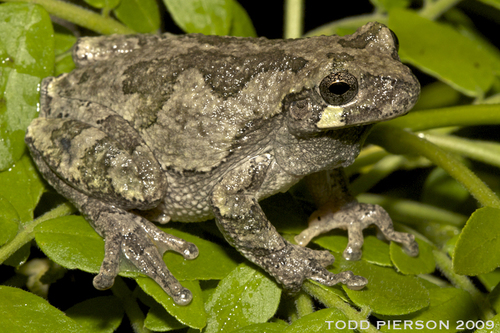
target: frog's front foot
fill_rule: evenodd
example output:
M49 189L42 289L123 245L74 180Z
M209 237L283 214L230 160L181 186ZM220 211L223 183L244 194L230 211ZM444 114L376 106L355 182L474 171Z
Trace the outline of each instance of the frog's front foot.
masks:
M361 203L354 201L347 204L338 211L332 211L324 208L317 211L312 215L309 221L309 227L295 237L296 242L301 246L305 246L316 236L334 229L347 229L348 233L348 244L343 254L344 258L348 260L357 260L361 258L362 253L361 249L363 244L363 235L362 230L374 223L380 230L387 240L394 241L403 244L405 250L407 254L414 257L418 255L418 246L413 235L406 233L398 232L394 230L392 220L386 211L381 206Z
M306 248L286 242L286 246L282 249L272 252L253 261L261 266L273 276L288 290L292 292L299 291L304 280L308 278L325 285L330 286L340 283L347 285L350 289L357 290L361 289L369 282L363 277L354 275L351 271L342 272L337 274L332 273L324 268L334 262L334 256L328 251L319 251Z
M167 268L162 258L162 254L169 249L181 254L186 259L195 259L198 255L198 248L193 244L159 230L155 225L139 216L126 212L119 214L115 212L108 213L101 213L98 222L105 238L105 256L98 275L94 279L93 284L98 289L109 289L113 284L115 278L119 272L119 265L121 252L139 271L154 279L175 302L180 305L187 305L193 299L190 291L182 286Z

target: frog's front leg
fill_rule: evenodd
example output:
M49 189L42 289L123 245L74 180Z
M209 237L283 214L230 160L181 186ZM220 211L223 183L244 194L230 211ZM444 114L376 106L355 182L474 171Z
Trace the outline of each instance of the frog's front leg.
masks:
M310 216L308 228L295 237L298 244L305 246L310 240L318 235L334 229L348 229L348 244L343 254L344 258L351 260L359 260L362 254L361 248L363 244L363 230L373 223L378 227L387 240L402 243L407 253L411 256L418 256L418 245L415 241L414 235L395 231L389 214L380 206L371 204L359 203L349 192L346 178L342 168L329 171L323 171L307 176L306 181L319 209Z
M249 260L261 267L273 276L286 288L292 291L298 291L305 279L309 278L326 285L333 285L340 282L352 289L360 289L365 286L367 282L365 278L353 275L350 271L337 274L331 273L324 268L334 262L334 257L327 251L317 251L292 244L283 239L265 216L255 196L264 180L271 160L269 155L265 154L253 158L246 163L228 172L214 188L211 196L211 200L218 226L228 242L233 246Z
M152 278L180 305L188 304L192 298L192 294L178 282L168 269L163 261L162 256L165 251L172 250L181 254L187 259L195 259L199 253L195 245L163 232L141 216L131 213L129 209L148 209L158 204L164 195L163 188L167 184L162 177L161 169L149 150L127 125L123 118L106 118L114 122L112 127L114 138L106 134L104 130L76 120L66 119L35 119L27 130L26 142L39 169L49 183L62 195L72 202L105 240L105 255L99 273L94 279L94 286L98 289L106 289L111 287L120 269L119 265L121 257L125 257L141 272ZM115 140L121 136L127 136L128 140Z

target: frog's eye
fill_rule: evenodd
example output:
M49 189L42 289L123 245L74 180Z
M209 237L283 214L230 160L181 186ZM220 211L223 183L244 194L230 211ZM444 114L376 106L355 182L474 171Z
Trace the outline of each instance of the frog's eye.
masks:
M333 73L325 77L320 84L319 89L321 95L326 102L331 105L342 105L352 100L356 95L358 91L358 83L356 78L352 75L346 72L336 72L338 73Z

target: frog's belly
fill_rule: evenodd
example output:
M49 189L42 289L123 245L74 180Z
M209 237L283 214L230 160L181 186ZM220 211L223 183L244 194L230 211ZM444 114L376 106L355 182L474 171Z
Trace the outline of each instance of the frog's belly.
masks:
M168 191L165 197L162 210L164 214L169 216L172 221L187 222L199 222L211 219L214 217L210 203L210 193L216 181L208 181L205 179L192 179L188 182L178 178L167 175L168 187Z
M188 222L199 222L214 218L212 207L210 203L210 196L213 188L218 181L219 177L213 177L217 180L209 180L204 177L195 177L188 180L168 175L167 176L169 189L161 208L162 213L170 217L171 221ZM255 196L259 201L279 192L286 192L290 187L298 182L303 177L290 175L284 172L273 159L267 171L266 177L264 181Z

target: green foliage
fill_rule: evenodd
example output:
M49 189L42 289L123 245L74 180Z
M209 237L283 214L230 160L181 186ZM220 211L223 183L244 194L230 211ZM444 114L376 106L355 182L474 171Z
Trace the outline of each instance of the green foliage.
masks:
M421 70L430 74L443 82L448 84L460 92L469 96L476 97L482 96L490 89L495 77L495 73L500 69L500 60L497 55L492 54L479 43L461 34L450 25L438 23L422 17L413 11L398 9L391 12L388 23L401 41L399 54L402 59L416 66ZM416 35L415 31L420 31Z
M0 170L5 170L23 155L24 149L24 131L36 114L39 95L38 88L42 78L52 74L54 66L54 48L53 31L49 16L45 10L38 6L26 4L3 4L0 13L0 68L1 72L0 81L0 115L1 119L0 144Z
M114 9L114 13L119 20L132 29L137 32L144 33L152 33L159 29L160 25L160 14L159 9L155 0L121 0L118 6Z
M3 330L10 332L48 332L52 331L57 332L70 333L87 332L64 313L52 306L45 300L21 289L5 286L0 286L0 296L2 300L0 303L0 324Z
M421 9L415 11L416 2L408 0L372 0L374 13L334 21L306 34L346 34L369 21L377 20L388 25L400 37L400 59L412 65L419 76L425 78L420 101L410 115L375 126L367 141L384 147L388 152L373 146L366 149L348 171L358 177L353 187L356 192L366 191L379 182L384 184L384 194L359 196L360 200L383 205L393 218L398 229L416 234L420 249L419 257L409 258L400 245L387 243L366 232L361 261L349 262L341 257L348 240L345 232L334 232L314 238L312 247L330 250L337 260L331 268L333 272L348 270L368 278L370 284L359 292L338 286L328 287L307 280L300 295L288 295L266 274L247 262L223 241L213 222L190 224L171 224L163 230L196 244L201 252L196 260L186 261L177 253L165 253L164 258L175 277L193 293L194 299L188 306L179 306L152 280L123 263L120 275L131 279L117 278L111 292L92 294L82 301L71 297L79 288L91 288L91 274L87 280L65 285L58 281L72 281L73 270L97 274L103 257L104 241L81 216L67 216L76 210L56 195L41 178L26 151L24 143L25 128L37 113L40 81L44 77L69 72L75 67L70 54L78 30L51 22L49 14L59 17L95 33L157 33L162 27L161 17L173 21L185 32L242 36L256 36L252 22L245 10L236 0L163 0L164 7L154 0L81 0L89 9L56 0L25 0L4 0L0 8L0 206L0 270L11 273L0 281L0 327L7 332L113 332L126 316L136 332L165 331L240 332L350 332L349 328L328 327L328 322L405 321L415 326L417 322L450 321L452 328L442 331L455 332L458 321L491 324L476 332L499 331L500 259L500 199L494 194L500 190L500 145L498 136L481 137L482 132L467 127L478 125L495 126L497 134L500 120L500 92L500 53L474 26L465 7L455 7L456 1L443 0L425 1ZM289 241L304 228L311 205L300 184L289 194L280 194L261 202L267 216ZM65 287L67 305L49 304L35 288ZM33 265L32 247L34 243L50 260L48 265ZM493 20L499 21L499 1L483 0L481 9L489 8ZM393 331L398 329L370 324L366 332ZM477 276L476 284L482 284L488 294L481 293L466 275ZM34 293L8 286L24 287ZM163 7L170 16L161 14Z
M273 280L265 274L245 264L241 264L223 279L221 281L206 303L205 308L208 317L206 329L204 331L208 333L224 331L232 331L238 328L257 323L264 323L273 316L277 309L280 300L281 290Z
M500 218L500 209L491 207L483 207L474 212L463 229L457 241L454 252L453 259L453 265L456 273L466 275L477 275L490 272L499 266L500 258L500 229L496 227Z

